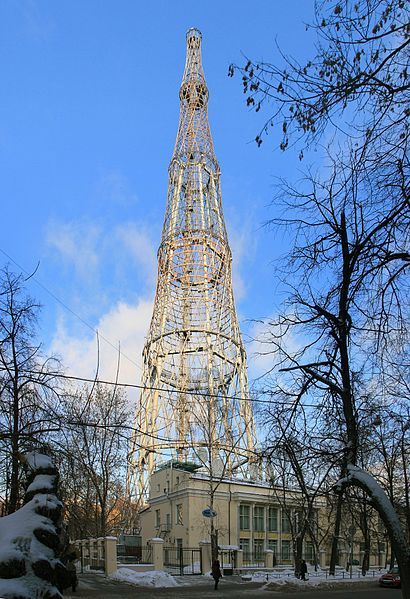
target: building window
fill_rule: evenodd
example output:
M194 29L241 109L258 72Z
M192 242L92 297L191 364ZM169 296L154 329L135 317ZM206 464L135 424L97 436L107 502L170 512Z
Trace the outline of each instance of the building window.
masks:
M241 538L239 541L240 546L240 550L241 548L243 552L243 559L247 561L248 561L250 556L250 540Z
M277 540L268 539L268 549L272 550L275 556L277 556L277 544L278 546Z
M160 517L160 510L156 510L155 513L155 525L156 527L160 527L161 522Z
M176 507L176 524L178 524L182 525L183 523L183 505L181 504L177 504Z
M171 528L171 515L172 514L168 513L166 515L166 524L167 530L170 530Z
M291 557L291 548L290 541L286 540L282 540L282 561L290 561Z
M256 531L264 531L265 529L264 517L265 511L264 507L260 506L256 506L254 507L253 516L253 530Z
M269 507L268 512L268 531L277 531L278 529L278 509L276 508Z
M291 515L286 512L287 511L282 510L281 524L282 532L284 533L288 533L291 531L290 520Z
M250 528L250 506L248 505L240 505L239 509L240 523L240 530L249 530Z
M264 557L263 555L264 547L264 541L261 539L255 539L254 542L254 557L255 561L262 561Z
M314 547L312 542L306 542L305 545L305 560L309 562L314 563Z

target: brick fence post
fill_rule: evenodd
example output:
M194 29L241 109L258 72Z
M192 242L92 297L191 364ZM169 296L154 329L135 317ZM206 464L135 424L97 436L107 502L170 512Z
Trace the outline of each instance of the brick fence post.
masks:
M273 557L274 553L273 550L269 550L269 549L265 551L265 556L264 563L266 568L273 568Z
M164 540L161 538L153 538L148 541L152 548L152 562L154 565L154 570L164 570L164 559L163 550Z
M205 574L211 571L212 564L211 563L211 541L199 541L199 545L201 553L201 574Z
M240 570L242 568L243 564L243 550L241 549L237 549L236 551L235 549L234 560L234 567L236 570Z
M105 575L109 576L117 570L117 537L104 537L104 546L105 568Z

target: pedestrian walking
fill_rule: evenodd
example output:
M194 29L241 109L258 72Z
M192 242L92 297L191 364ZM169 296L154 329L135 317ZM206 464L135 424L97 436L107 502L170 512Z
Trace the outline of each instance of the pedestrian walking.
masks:
M301 560L300 569L300 576L301 580L306 581L307 567L307 565L304 559Z
M211 574L214 579L215 583L214 590L217 590L218 585L219 581L222 576L221 570L220 568L220 564L219 560L214 560L212 565L212 569Z

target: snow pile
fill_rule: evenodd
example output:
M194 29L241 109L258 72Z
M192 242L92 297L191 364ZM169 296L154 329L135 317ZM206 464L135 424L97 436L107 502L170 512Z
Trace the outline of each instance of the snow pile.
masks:
M65 566L56 557L60 544L60 528L62 505L56 496L58 473L48 456L32 453L25 455L25 462L28 472L27 490L25 497L25 505L13 514L0 518L0 597L7 599L60 599L62 596L56 585L66 574Z
M168 573L161 571L137 572L128 568L120 568L110 576L111 579L122 581L139 586L160 588L163 587L173 587L178 586L174 578Z

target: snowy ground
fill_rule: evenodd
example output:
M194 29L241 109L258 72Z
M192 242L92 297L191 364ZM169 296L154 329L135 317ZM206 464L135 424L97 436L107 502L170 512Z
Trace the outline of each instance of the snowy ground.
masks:
M271 590L297 590L317 588L342 588L346 585L359 584L377 583L379 577L384 571L369 572L364 578L359 571L354 569L352 579L347 571L340 570L335 577L327 575L326 571L310 571L308 580L304 581L295 578L293 570L280 570L268 572L263 570L258 572L243 573L241 579L265 584L263 588ZM200 576L179 576L175 577L162 571L137 572L125 567L121 567L110 577L116 580L126 582L137 586L158 588L194 585L209 584L210 575Z

